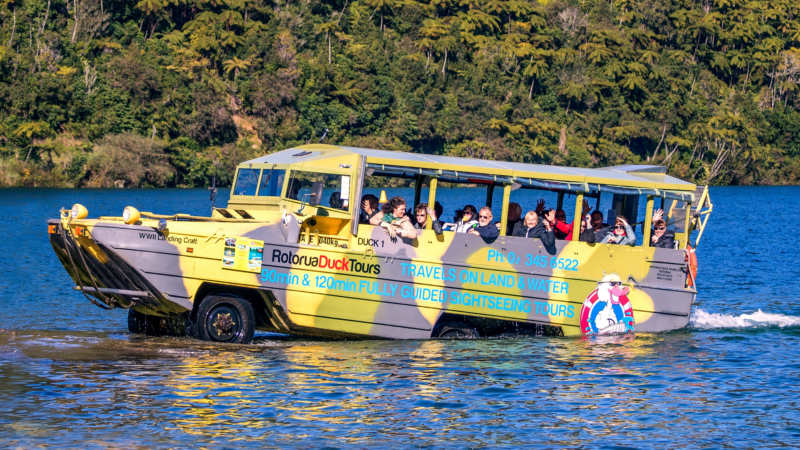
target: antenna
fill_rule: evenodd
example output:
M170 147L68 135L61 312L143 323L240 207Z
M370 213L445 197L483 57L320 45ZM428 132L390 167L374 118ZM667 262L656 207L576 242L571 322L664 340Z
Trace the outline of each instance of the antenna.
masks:
M211 211L212 215L215 208L215 201L217 193L216 183L216 176L212 174L212 184L209 188L210 193Z

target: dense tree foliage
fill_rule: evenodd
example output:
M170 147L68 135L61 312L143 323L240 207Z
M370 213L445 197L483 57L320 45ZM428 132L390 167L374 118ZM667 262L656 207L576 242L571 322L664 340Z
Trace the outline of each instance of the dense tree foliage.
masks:
M230 182L231 168L240 160L297 144L318 141L327 128L326 142L452 155L581 166L601 166L625 163L664 164L675 176L711 183L788 183L800 180L800 4L794 0L612 0L608 1L438 0L331 0L325 1L207 0L0 0L0 185L203 186L215 175L220 183Z

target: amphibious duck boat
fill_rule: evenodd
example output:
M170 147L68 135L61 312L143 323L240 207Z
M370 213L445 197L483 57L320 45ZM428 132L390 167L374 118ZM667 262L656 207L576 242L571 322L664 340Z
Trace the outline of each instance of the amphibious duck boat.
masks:
M129 331L150 334L188 334L204 340L249 343L256 329L309 336L402 338L473 337L517 333L557 335L593 335L614 332L658 332L686 327L695 295L696 259L692 256L712 208L706 188L671 177L658 166L624 166L590 169L482 160L318 144L287 149L239 164L227 206L214 209L209 217L141 212L129 205L120 217L89 218L87 209L78 203L48 222L50 242L79 291L100 308L129 308ZM429 219L414 238L391 236L386 227L360 222L363 195L385 193L371 186L396 186L411 208L422 202L454 209L460 197L495 211L500 236L490 244L475 234L434 230ZM540 239L509 236L508 207L530 209L542 198L567 214L567 222L582 223L588 206L603 213L607 222L623 214L639 236L635 246L582 242L578 225L549 252ZM651 246L652 215L659 208L674 238L674 249Z

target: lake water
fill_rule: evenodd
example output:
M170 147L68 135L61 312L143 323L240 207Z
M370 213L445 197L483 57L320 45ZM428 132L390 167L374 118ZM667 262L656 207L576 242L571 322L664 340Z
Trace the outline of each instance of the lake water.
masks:
M249 346L214 345L185 338L147 338L128 335L125 310L102 311L71 289L73 285L48 243L45 220L77 200L88 206L91 215L119 215L128 203L146 211L208 214L207 190L0 190L0 269L0 446L134 447L423 446L666 447L800 447L800 289L797 247L790 234L800 218L800 187L712 188L715 210L699 248L698 296L690 328L670 333L606 339L528 338L463 341L325 341L261 335ZM453 194L474 199L474 194Z

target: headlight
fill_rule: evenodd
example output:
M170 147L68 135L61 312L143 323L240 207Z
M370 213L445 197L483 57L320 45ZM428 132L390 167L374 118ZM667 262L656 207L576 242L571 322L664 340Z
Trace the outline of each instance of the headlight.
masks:
M70 213L72 219L82 219L88 217L88 211L86 207L77 203L72 206Z
M122 215L123 219L126 224L134 224L139 221L140 217L140 212L135 208L131 206L126 206L123 211Z

